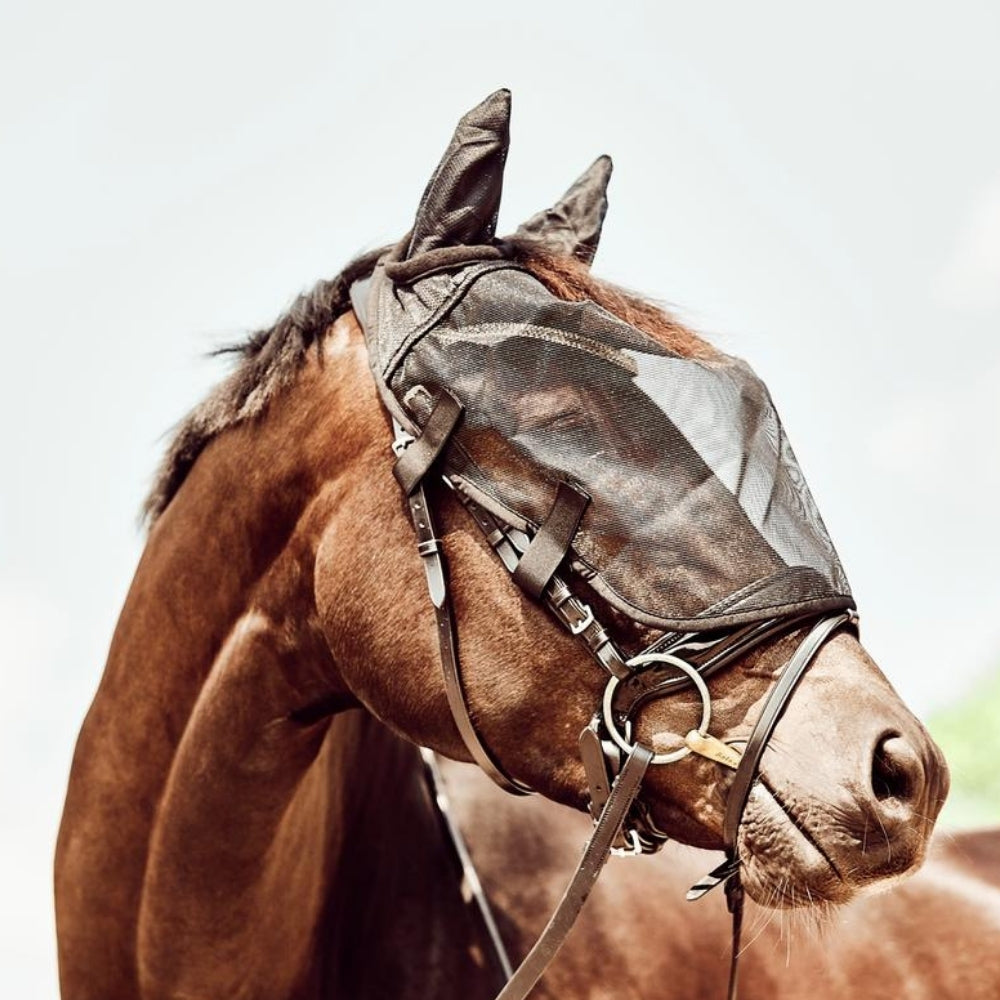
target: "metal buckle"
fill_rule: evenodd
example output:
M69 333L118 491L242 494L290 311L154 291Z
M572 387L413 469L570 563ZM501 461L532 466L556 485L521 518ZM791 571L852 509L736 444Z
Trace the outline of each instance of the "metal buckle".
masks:
M400 457L409 445L415 442L415 436L405 430L401 424L393 417L392 422L394 438L391 444L391 450L397 458Z
M627 843L627 846L621 847L610 847L610 853L617 857L638 857L644 853L640 839L637 830L631 829L623 829L621 832Z
M409 445L415 442L416 438L412 435L405 431L400 430L397 437L392 441L391 448L396 458L400 457Z
M569 629L574 636L578 636L594 623L595 619L592 609L586 604L582 604L582 607L585 611L585 616L581 621L575 624L569 623Z

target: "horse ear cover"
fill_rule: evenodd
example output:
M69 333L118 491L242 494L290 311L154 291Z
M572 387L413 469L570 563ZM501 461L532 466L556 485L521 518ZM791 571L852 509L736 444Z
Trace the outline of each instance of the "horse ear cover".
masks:
M460 119L450 143L423 194L402 260L408 261L429 253L444 257L440 251L453 248L488 245L494 237L502 192L504 166L508 152L511 96L507 89L497 90ZM514 237L533 241L555 255L572 256L589 265L596 252L607 207L607 187L612 171L612 160L602 155L579 177L556 204L534 215L518 229Z
M425 253L450 247L488 244L494 236L502 191L503 171L509 145L510 91L503 88L492 94L461 118L451 142L429 182L421 199L404 259L410 259Z
M598 158L574 183L555 205L536 214L516 230L515 237L535 241L556 256L572 256L589 265L592 261L597 249L605 216L608 208L607 187L614 167L610 158L605 155Z

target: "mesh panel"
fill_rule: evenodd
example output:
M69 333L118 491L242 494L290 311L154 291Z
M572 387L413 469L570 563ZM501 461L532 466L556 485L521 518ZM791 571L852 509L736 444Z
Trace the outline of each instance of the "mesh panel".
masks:
M560 479L578 484L592 497L573 544L575 565L611 603L639 620L669 628L714 628L815 606L816 611L853 605L846 579L764 385L742 361L722 356L710 361L680 358L591 302L567 303L555 298L532 276L507 264L488 264L428 277L411 288L399 288L376 276L366 330L394 402L403 401L421 422L421 400L444 386L465 404L465 417L448 458L448 470L462 487L512 522L536 527L549 512Z

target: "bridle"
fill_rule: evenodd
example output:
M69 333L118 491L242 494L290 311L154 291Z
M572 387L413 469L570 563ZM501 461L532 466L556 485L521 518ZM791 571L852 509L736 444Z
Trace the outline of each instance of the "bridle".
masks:
M726 860L691 888L686 898L696 899L723 883L732 920L732 945L728 997L735 1000L744 897L737 844L738 830L768 742L797 684L825 641L840 627L858 622L853 609L826 615L789 615L747 625L707 639L699 633L666 634L637 656L625 659L607 630L559 574L589 498L571 483L560 483L551 513L531 535L499 520L464 491L461 476L444 475L444 482L452 488L516 583L531 597L545 605L564 629L575 637L608 675L603 701L580 736L580 751L588 779L594 829L564 895L543 932L519 967L513 972L484 894L476 897L506 981L496 1000L523 1000L538 981L568 935L611 853L636 855L657 852L668 838L652 821L639 796L643 778L650 765L668 765L694 752L734 770L723 827ZM406 497L435 614L438 643L448 702L460 735L474 761L501 787L518 795L532 790L511 776L483 742L471 717L462 682L447 572L425 486L429 472L436 468L462 415L462 405L449 393L441 390L419 434L411 434L394 419L394 474ZM711 699L705 680L767 640L805 625L811 626L773 685L742 751L710 735ZM631 721L643 704L693 685L701 698L701 717L678 750L658 754L631 737ZM447 819L447 828L466 871L472 862L454 823ZM440 797L440 779L431 772L436 793Z

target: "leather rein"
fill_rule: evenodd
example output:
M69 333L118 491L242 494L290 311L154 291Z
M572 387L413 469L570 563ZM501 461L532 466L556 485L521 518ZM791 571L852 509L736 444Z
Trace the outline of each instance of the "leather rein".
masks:
M589 498L573 485L561 482L552 511L533 536L503 523L461 490L458 478L445 476L443 481L452 488L517 584L536 600L542 602L609 675L602 704L580 736L580 752L588 777L594 828L565 893L538 940L517 969L513 970L460 832L448 814L441 778L431 757L425 754L432 791L496 952L497 965L506 982L495 1000L524 1000L564 943L611 853L633 855L657 852L668 837L654 825L638 794L650 764L668 765L694 752L734 770L723 826L725 861L690 889L686 897L693 901L723 883L733 922L728 998L735 1000L744 898L737 842L739 828L768 741L799 681L825 641L841 626L857 624L854 611L796 616L756 623L708 640L696 633L665 635L639 656L626 660L590 608L558 574ZM502 788L518 795L533 791L507 773L481 739L472 720L462 682L447 572L425 486L426 476L435 467L462 415L462 405L447 392L441 392L421 432L415 437L394 420L394 475L406 497L433 606L448 703L461 737L474 761ZM811 622L811 628L779 675L742 751L710 735L711 701L705 679L770 638ZM678 750L659 754L631 738L631 719L643 704L693 684L702 701L701 719Z

